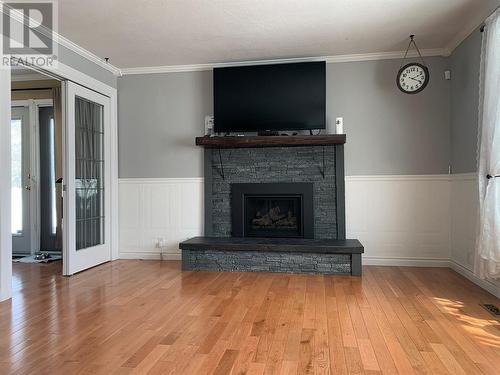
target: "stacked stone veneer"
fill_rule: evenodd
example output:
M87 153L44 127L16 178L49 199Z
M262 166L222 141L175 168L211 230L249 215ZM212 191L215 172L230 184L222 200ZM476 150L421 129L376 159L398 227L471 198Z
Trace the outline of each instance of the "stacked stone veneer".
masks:
M182 250L182 270L232 271L273 272L308 273L337 274L350 274L351 270L351 255L341 254L305 253L287 252L249 251L231 251L203 250Z
M211 231L210 235L218 237L231 237L231 183L279 183L302 182L313 183L314 205L314 238L337 239L336 206L335 146L322 146L310 147L301 147L238 148L232 149L207 149L212 171L211 186L212 194L206 199L211 199ZM323 156L325 161L324 179L322 175L323 168ZM219 155L222 160L222 167L219 159Z

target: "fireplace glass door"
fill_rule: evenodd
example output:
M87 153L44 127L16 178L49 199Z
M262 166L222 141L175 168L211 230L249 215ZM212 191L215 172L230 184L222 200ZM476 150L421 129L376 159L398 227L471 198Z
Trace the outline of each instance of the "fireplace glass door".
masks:
M246 236L253 237L303 237L302 214L302 195L278 195L274 196L252 195L245 195L244 209L245 231Z

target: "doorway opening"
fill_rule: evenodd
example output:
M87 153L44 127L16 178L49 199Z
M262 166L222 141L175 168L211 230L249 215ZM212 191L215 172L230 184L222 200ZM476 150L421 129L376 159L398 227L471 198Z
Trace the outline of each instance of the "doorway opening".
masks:
M12 253L12 237L23 235L25 228L23 211L32 211L34 207L39 207L38 226L30 224L29 247L23 247L26 254L43 248L41 236L36 240L32 239L34 233L41 232L42 219L39 215L42 208L40 198L38 204L30 204L37 196L30 200L29 210L25 208L24 189L32 198L33 186L26 183L35 181L34 176L23 171L22 121L12 122L11 114L13 104L23 108L22 103L13 103L13 99L30 101L35 109L34 102L44 99L37 96L13 98L13 93L31 90L37 94L55 87L45 86L29 87L21 82L30 81L56 80L60 89L60 100L52 101L55 130L58 125L57 113L61 113L61 158L54 157L62 163L62 182L58 177L57 166L54 177L48 172L49 180L56 176L56 205L61 202L61 214L56 206L57 218L61 223L56 222L56 239L59 245L53 248L57 251L62 247L62 275L68 276L118 258L118 208L117 131L117 92L115 88L61 62L54 68L46 71L26 66L15 68L20 62L11 57L13 63L8 70L0 71L0 80L4 89L0 91L0 118L0 139L2 155L0 162L4 174L0 188L0 205L4 208L0 222L0 240L2 244L0 254L0 301L12 297L12 291L16 284L15 265L13 274ZM21 165L16 179L10 171L16 167L10 160L15 157L12 153L12 126L18 126L19 149L17 159ZM18 216L11 215L11 206L16 204L11 198L13 188L17 188ZM35 110L30 118L47 115ZM42 221L48 226L54 222L50 219ZM61 111L55 110L57 104L61 105ZM25 149L34 150L31 144ZM47 201L48 208L54 206Z
M62 167L63 151L61 81L24 67L15 67L11 73L11 224L13 262L18 263L46 263L59 260L59 266L51 266L60 273L62 269L63 237L62 228L63 209L62 194Z

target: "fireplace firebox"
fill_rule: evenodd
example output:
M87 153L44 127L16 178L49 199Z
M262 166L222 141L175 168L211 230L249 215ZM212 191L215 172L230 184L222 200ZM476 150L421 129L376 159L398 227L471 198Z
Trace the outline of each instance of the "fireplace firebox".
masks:
M231 184L232 200L232 235L236 237L314 238L313 202L313 187L311 183L250 183L240 184Z

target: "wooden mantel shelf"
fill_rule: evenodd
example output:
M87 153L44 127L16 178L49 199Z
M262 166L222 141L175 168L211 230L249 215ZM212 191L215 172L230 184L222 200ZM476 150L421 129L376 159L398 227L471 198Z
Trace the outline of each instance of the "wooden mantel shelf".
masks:
M201 137L196 137L196 145L205 147L206 148L240 148L263 147L283 147L306 146L317 146L338 145L342 145L346 143L346 134L337 134L339 135L295 136L217 136L211 137L207 136Z

